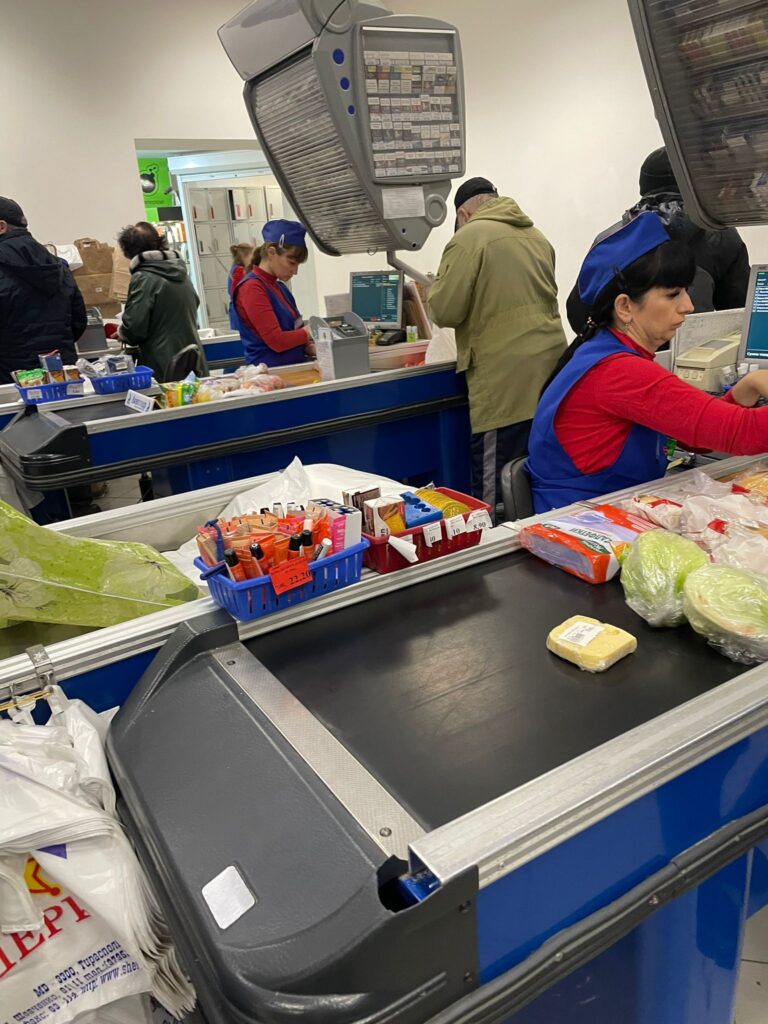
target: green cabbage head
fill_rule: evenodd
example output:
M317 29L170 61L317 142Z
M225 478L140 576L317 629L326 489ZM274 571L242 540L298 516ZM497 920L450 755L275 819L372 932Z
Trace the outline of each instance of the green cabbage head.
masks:
M653 627L676 626L686 621L683 606L683 586L690 573L709 564L708 555L693 542L661 529L640 534L623 560L621 578L627 604Z

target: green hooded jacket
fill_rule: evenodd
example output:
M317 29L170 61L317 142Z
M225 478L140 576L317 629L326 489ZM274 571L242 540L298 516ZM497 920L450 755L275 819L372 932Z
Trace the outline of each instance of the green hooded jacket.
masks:
M437 325L455 328L457 348L457 372L467 372L472 433L480 433L532 419L542 387L567 345L558 310L554 249L512 199L501 196L484 204L457 232L444 250L438 274L428 296L431 315Z
M130 265L131 277L120 330L121 339L130 347L138 348L138 362L151 368L157 381L170 381L169 368L173 357L182 349L192 344L199 346L197 319L198 297L188 277L185 265L176 252L157 250L143 253L133 259ZM199 375L207 374L207 366L201 347L197 370Z

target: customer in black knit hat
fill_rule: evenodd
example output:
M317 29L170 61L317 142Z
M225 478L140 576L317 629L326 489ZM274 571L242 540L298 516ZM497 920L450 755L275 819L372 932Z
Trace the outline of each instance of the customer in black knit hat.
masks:
M747 249L736 229L709 230L696 225L685 213L682 196L665 147L660 147L649 154L643 162L639 175L640 202L626 211L619 222L600 234L593 244L603 239L644 211L650 210L659 214L672 238L687 245L695 257L697 267L696 278L688 291L696 312L744 307L748 286L750 267ZM587 313L575 285L567 301L567 316L572 329L578 334L586 323Z

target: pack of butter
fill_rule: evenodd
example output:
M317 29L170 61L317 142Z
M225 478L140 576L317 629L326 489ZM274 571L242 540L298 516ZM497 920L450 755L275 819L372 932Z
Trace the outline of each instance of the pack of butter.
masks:
M580 669L590 672L602 672L637 649L637 640L633 635L619 628L582 615L575 615L553 629L547 637L547 648L556 655L577 665Z

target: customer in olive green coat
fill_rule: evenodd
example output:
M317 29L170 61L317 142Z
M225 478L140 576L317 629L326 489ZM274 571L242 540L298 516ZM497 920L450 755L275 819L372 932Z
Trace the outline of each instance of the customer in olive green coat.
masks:
M185 265L179 254L169 249L166 239L147 221L123 229L118 238L118 242L126 258L130 259L131 278L120 329L120 338L129 350L136 350L137 362L151 368L156 379L163 382L172 380L171 365L174 356L189 345L196 345L199 350L196 372L200 375L208 373L205 357L199 343L197 324L198 297L188 277Z
M429 308L435 324L455 328L457 348L457 372L466 371L472 432L472 477L474 494L495 508L500 498L499 475L503 464L527 453L528 434L540 392L567 344L558 311L554 250L550 244L511 198L500 197L488 179L476 178L463 183L455 197L458 229L444 251L437 276L429 294Z

